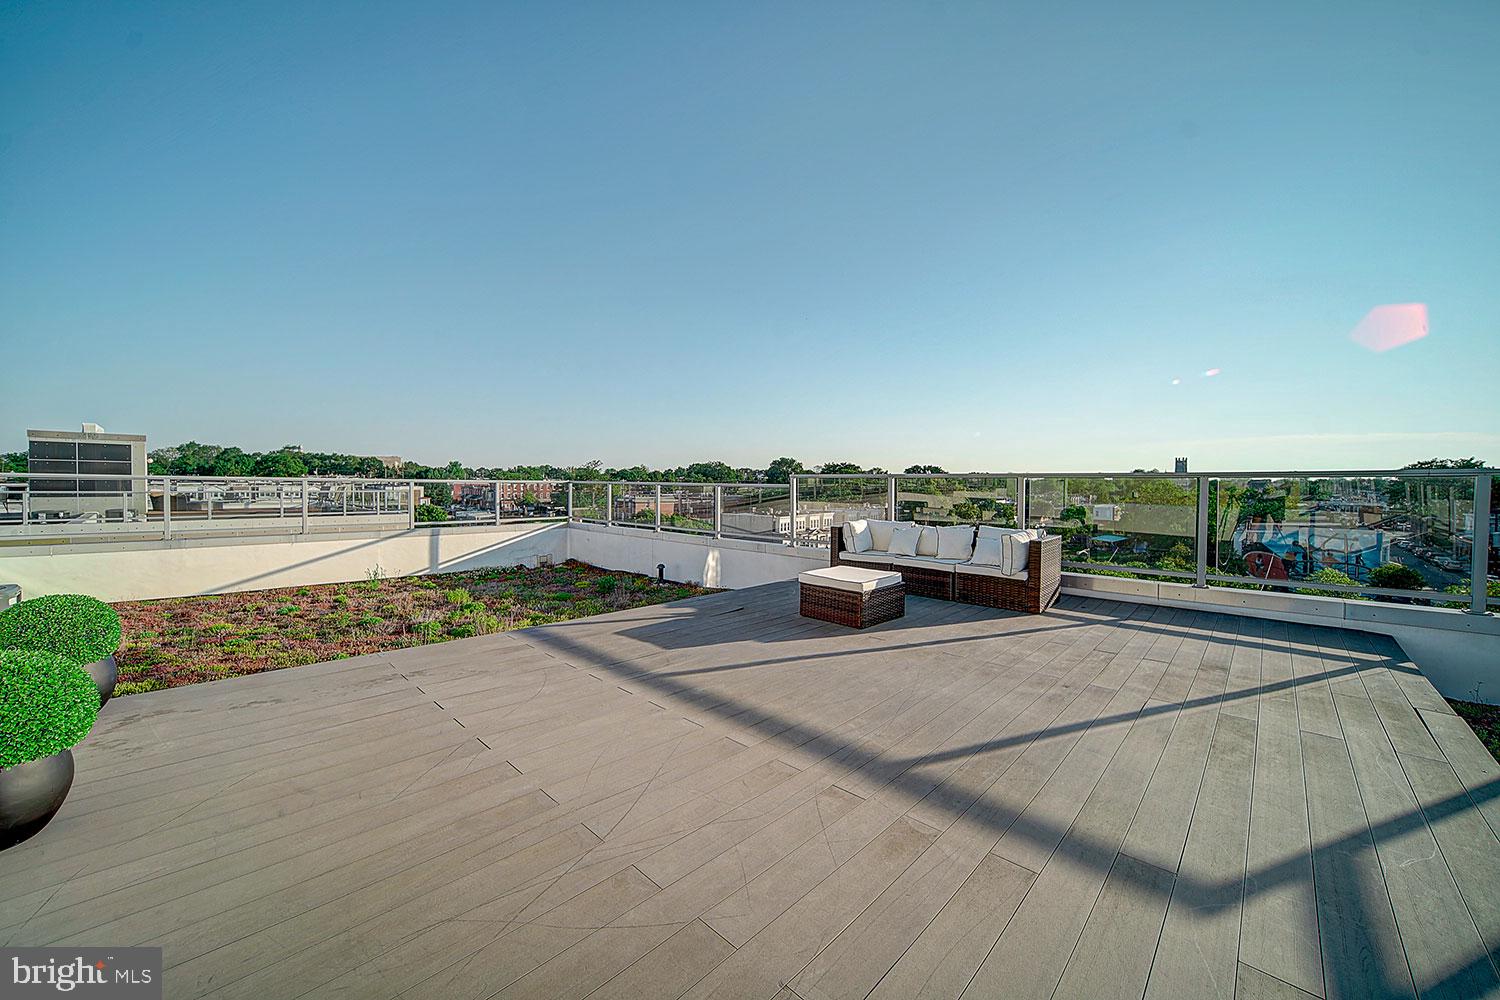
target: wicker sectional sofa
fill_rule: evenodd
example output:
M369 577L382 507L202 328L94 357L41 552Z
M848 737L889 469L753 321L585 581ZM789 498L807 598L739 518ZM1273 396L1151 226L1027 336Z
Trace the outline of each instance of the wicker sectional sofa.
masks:
M906 522L858 520L835 526L831 534L831 565L847 565L900 572L908 595L932 597L1021 612L1042 613L1058 598L1061 582L1061 536L1041 534L1037 529L1008 529L985 525L921 526ZM908 554L915 536L916 552Z

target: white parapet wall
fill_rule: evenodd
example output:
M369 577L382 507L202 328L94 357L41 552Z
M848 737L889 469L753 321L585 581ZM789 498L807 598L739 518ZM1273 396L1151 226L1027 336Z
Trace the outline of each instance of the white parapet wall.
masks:
M701 584L710 587L736 589L793 579L802 571L828 566L829 555L826 549L794 548L779 543L731 539L715 539L710 536L588 523L573 523L568 533L568 557L601 568L655 575L660 564L667 579Z
M357 581L376 575L391 577L496 566L535 565L543 558L559 561L567 558L568 524L543 522L477 526L421 527L393 532L255 536L16 546L0 547L0 582L20 584L26 598L53 593L85 593L107 601L136 600Z

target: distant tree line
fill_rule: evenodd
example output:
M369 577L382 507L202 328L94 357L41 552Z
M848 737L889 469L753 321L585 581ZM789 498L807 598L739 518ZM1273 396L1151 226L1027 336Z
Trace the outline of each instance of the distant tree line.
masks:
M562 479L639 482L730 483L787 483L791 475L811 472L884 474L884 469L867 469L852 462L829 462L809 467L793 457L778 457L764 468L734 467L722 461L697 462L672 468L653 469L643 465L617 468L608 466L597 460L574 466L548 464L501 467L469 466L455 460L443 466L430 466L408 461L389 466L379 457L309 451L295 444L265 452L251 452L238 447L189 442L150 451L148 472L153 475L233 477L247 476L262 477L342 476L376 479L383 478L451 481L469 479L531 480ZM26 472L26 453L0 454L7 471Z
M886 469L837 460L809 466L792 457L777 457L764 468L734 467L719 461L698 462L672 468L652 469L642 465L621 468L607 467L597 460L575 466L545 465L517 465L509 467L471 467L454 460L441 467L406 461L392 468L377 457L307 451L296 444L265 452L249 452L237 447L189 442L150 451L148 473L154 475L236 477L240 476L273 477L332 476L441 480L476 479L527 480L562 479L638 482L786 483L794 473L887 475ZM1098 502L1128 501L1177 505L1193 504L1192 492L1169 480L1180 478L1163 472L1164 480L1093 482ZM1472 457L1459 459L1431 459L1411 463L1404 468L1460 470L1485 467L1485 463ZM947 493L960 488L961 484L937 480L908 482L902 488L907 492ZM26 452L0 453L0 472L25 473L29 467ZM1410 501L1412 485L1409 480L1381 484L1393 506ZM902 471L911 476L944 475L946 470L934 465L911 465ZM1468 480L1426 479L1421 485L1432 493ZM1316 482L1309 487L1312 492L1330 487Z

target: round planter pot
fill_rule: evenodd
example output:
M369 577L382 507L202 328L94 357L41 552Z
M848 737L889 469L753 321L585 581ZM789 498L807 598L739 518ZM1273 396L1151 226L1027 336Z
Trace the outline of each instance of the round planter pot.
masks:
M74 761L70 750L66 750L49 757L0 770L0 850L19 844L43 829L60 808L71 786L74 776Z
M101 708L109 701L114 691L118 677L118 667L114 654L92 663L86 664L82 667L94 681L99 693Z

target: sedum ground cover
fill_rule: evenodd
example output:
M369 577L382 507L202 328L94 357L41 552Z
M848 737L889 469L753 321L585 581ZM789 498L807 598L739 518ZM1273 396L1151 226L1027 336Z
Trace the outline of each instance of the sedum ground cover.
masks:
M1465 720L1484 743L1496 760L1500 762L1500 706L1458 700L1448 699L1450 705L1458 715Z
M125 642L117 658L121 672L117 694L130 694L405 647L481 635L691 597L708 591L690 584L658 584L652 577L602 570L572 561L551 568L494 568L405 578L374 578L362 582L115 604L124 625Z

